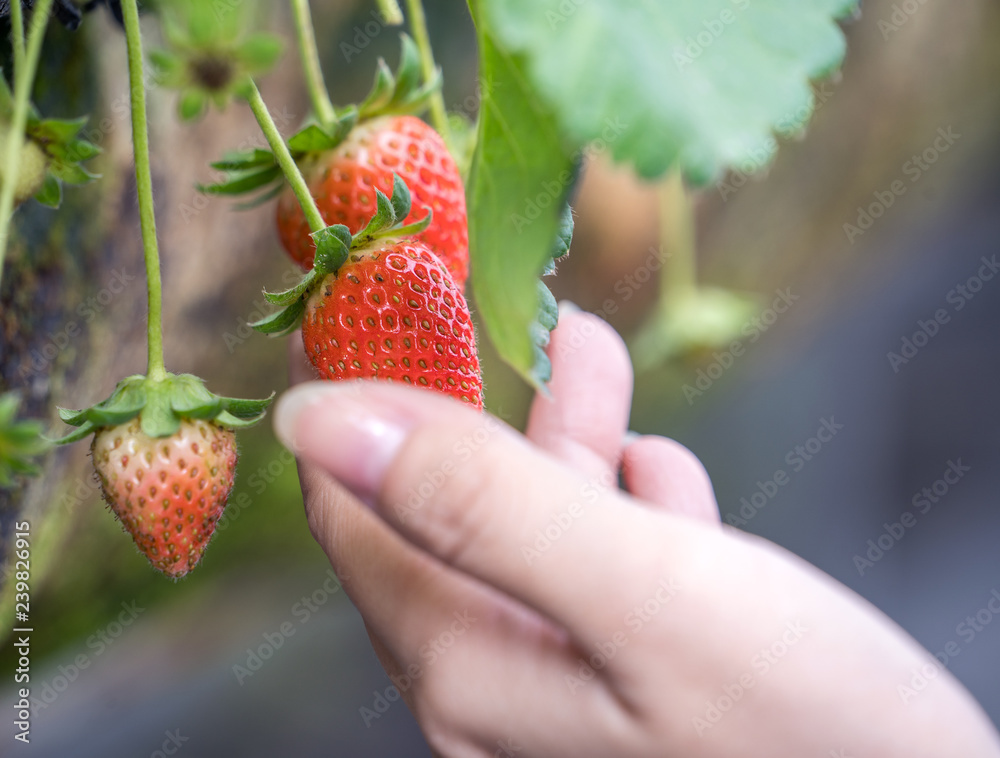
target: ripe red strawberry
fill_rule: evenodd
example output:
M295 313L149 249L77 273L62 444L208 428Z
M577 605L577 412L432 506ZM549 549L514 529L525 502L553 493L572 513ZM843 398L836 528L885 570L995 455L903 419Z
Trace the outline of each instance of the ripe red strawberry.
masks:
M405 115L379 117L356 126L344 142L304 169L311 192L326 223L347 225L353 235L362 230L376 212L375 189L391 195L394 173L401 177L413 194L413 208L405 223L411 223L426 215L426 207L433 210L431 225L417 237L446 265L459 288L463 288L468 275L468 231L464 188L460 173L440 135L420 119ZM278 203L277 220L280 238L286 251L306 270L312 266L315 248L304 214L290 189L286 189Z
M326 276L308 299L301 331L306 352L321 378L336 380L366 378L399 381L436 390L482 409L482 383L473 326L466 300L442 262L425 246L417 241L388 238L351 251L348 259L336 272Z
M105 499L126 531L130 533L139 549L156 569L173 578L183 577L198 564L222 514L233 486L237 455L234 432L209 421L184 419L176 433L169 437L155 438L147 436L140 427L140 419L136 417L122 425L98 430L91 447L94 466L98 474Z

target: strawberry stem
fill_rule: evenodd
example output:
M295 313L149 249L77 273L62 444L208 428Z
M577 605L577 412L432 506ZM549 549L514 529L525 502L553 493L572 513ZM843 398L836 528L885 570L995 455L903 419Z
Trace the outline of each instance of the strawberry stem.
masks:
M34 8L26 47L23 51L19 65L15 64L14 81L14 107L7 144L7 151L3 158L4 173L0 197L0 282L2 278L3 267L13 212L14 198L21 153L24 144L30 97L38 65L43 38L52 6L52 0L39 0ZM18 38L23 39L23 21L19 8L12 32L14 38L15 60L18 55ZM20 6L19 0L11 6L12 14L15 6Z
M420 53L422 73L425 82L430 82L435 78L437 70L429 37L425 13L421 0L407 0L407 7L414 40ZM441 136L449 150L453 155L451 132L443 97L442 88L438 87L431 96L429 102L431 119L435 128Z
M154 380L163 380L167 376L164 364L162 329L162 288L152 189L152 180L149 151L145 85L143 74L143 54L137 0L123 0L121 4L126 35L131 99L131 115L136 179L147 281L148 303L148 353L147 376Z
M324 80L316 43L315 33L308 0L291 0L298 44L311 102L322 127L329 127L337 121L336 111L330 99Z
M695 231L694 208L690 195L684 185L681 172L675 169L661 186L660 193L660 241L666 251L666 259L662 268L661 298L666 302L675 298L689 295L697 290L697 265L695 247Z
M285 142L272 118L255 82L251 81L250 90L247 96L248 103L258 122L286 179L290 185L302 208L312 233L321 231L327 227L300 171Z
M396 0L378 0L377 4L379 8L379 12L383 18L384 22L388 25L395 26L401 25L404 20L401 8Z
M25 52L25 46L23 20L23 10L20 2L10 4L11 31L11 35L13 51L13 69L15 77L24 64Z

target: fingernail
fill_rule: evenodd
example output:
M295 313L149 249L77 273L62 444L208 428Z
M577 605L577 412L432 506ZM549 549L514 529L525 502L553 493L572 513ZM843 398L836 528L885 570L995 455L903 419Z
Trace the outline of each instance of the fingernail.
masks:
M571 301L569 300L563 300L559 302L558 307L560 316L567 316L581 312L581 308Z
M274 426L276 435L295 455L318 465L365 502L373 503L377 498L387 471L410 431L400 420L374 408L357 386L349 383L326 383L314 382L291 389L280 399L275 413Z

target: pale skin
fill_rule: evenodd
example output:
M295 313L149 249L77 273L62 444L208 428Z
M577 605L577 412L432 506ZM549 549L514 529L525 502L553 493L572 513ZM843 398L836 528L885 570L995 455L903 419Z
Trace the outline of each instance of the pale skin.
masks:
M355 384L304 383L286 394L275 413L278 434L297 454L309 525L366 623L376 654L401 690L435 753L448 758L486 758L490 756L739 758L1000 756L1000 738L976 702L933 657L877 609L815 568L773 544L723 526L708 476L699 461L678 443L659 437L626 438L632 388L632 371L622 340L595 316L565 310L549 352L555 365L550 398L536 398L525 436L491 417L425 390L367 382ZM913 689L914 672L933 671L921 689ZM627 492L616 487L621 470ZM299 363L292 375L309 376Z

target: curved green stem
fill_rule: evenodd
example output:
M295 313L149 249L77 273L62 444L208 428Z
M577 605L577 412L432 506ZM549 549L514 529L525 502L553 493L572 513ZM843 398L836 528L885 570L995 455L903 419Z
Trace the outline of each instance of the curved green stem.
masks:
M396 0L377 0L379 11L385 23L391 26L397 26L402 24L404 20L401 8Z
M251 81L251 88L247 100L260 126L285 177L299 201L311 230L313 234L327 227L299 169L265 104L255 83Z
M667 304L679 296L687 295L697 290L697 263L696 259L694 207L690 195L684 186L682 175L679 170L673 170L660 189L660 241L665 249L667 257L662 268L662 281L661 296Z
M328 127L337 121L336 111L330 99L324 80L316 43L316 39L309 6L309 0L292 0L292 5L298 45L307 82L308 90L313 107L322 126Z
M3 163L4 168L2 184L0 191L0 282L2 274L14 205L14 198L21 153L24 142L31 92L35 78L43 39L52 6L52 0L39 0L34 9L27 41L19 66L16 66L14 81L14 105ZM23 30L23 25L17 24L13 32L16 57L17 55L17 28ZM20 5L19 0L15 0L12 9Z
M127 44L129 77L131 97L131 115L137 188L147 281L148 303L148 355L147 376L151 379L158 380L166 378L163 351L162 326L162 288L152 189L152 176L150 164L145 84L143 78L143 54L137 0L122 0L122 7Z
M436 73L436 67L430 42L425 15L421 0L407 0L407 8L410 18L411 30L416 44L420 53L422 71L425 82L431 81ZM431 119L435 128L441 135L449 149L453 153L450 127L444 102L442 90L438 88L431 97L430 102Z

